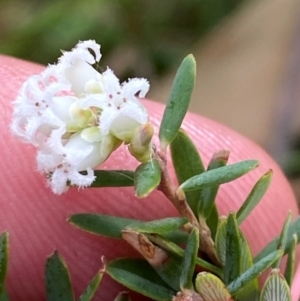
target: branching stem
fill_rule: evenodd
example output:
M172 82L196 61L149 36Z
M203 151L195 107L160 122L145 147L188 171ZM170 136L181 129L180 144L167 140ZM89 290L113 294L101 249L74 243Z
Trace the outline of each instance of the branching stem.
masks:
M159 164L161 171L161 181L158 189L163 192L166 197L168 198L178 211L180 215L187 218L192 226L199 228L200 242L200 250L207 254L214 264L219 265L216 255L214 245L209 228L204 226L203 223L200 224L187 202L184 191L177 189L171 180L167 169L166 164L167 163L165 154L156 150L154 150L153 154L155 159Z

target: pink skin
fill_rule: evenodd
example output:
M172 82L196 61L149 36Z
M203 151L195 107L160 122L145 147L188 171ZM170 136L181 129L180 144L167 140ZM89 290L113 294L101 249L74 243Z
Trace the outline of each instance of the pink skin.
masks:
M81 231L68 224L65 220L69 214L80 212L96 212L148 220L176 215L176 211L160 192L155 192L147 199L135 199L132 188L108 189L87 189L78 191L75 187L62 196L56 196L46 187L44 177L35 171L35 149L29 145L25 145L12 136L8 127L10 123L12 108L11 103L16 96L22 82L30 75L38 73L45 67L4 56L0 58L0 100L2 104L2 117L0 121L2 131L1 148L2 160L0 161L2 182L1 190L0 231L8 229L10 236L10 256L7 288L12 301L32 301L45 300L44 277L44 266L46 257L56 249L60 251L69 266L76 297L80 294L93 276L101 266L101 255L105 255L108 260L120 256L136 255L126 243L96 236ZM244 233L250 241L252 251L256 254L268 241L279 233L288 211L293 210L295 217L298 212L295 198L287 181L276 163L256 144L224 126L208 119L189 113L183 125L199 147L206 165L212 153L224 148L231 150L230 163L248 159L257 159L261 162L259 168L235 182L224 185L220 189L217 201L220 212L225 215L230 210L237 210L257 179L270 168L274 170L274 177L270 188L262 202L243 224ZM138 164L131 156L118 151L105 164L105 168L119 168L126 169L133 168ZM121 288L105 276L95 300L112 300ZM163 106L154 102L144 101L153 122L157 129L163 110ZM300 269L299 268L293 289L293 300L296 301L300 293Z

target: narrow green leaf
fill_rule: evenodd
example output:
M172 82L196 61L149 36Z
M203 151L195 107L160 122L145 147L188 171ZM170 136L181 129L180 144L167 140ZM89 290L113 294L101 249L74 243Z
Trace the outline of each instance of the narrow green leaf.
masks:
M146 197L147 196L160 184L161 178L161 174L160 167L157 161L153 160L146 163L143 163L136 168L134 179L135 195L140 198Z
M283 252L282 250L276 250L254 264L253 266L243 273L237 278L227 286L229 292L233 295L237 294L241 289L251 281L256 278L264 271L272 265L276 260L282 256Z
M292 212L290 211L285 221L278 241L278 247L276 248L285 250L286 246L287 237L287 233L291 222L292 216ZM280 263L282 258L280 258L276 261L275 261L272 267L275 268L279 268Z
M192 93L194 86L196 74L196 63L194 57L190 54L183 60L176 74L172 87L170 96L167 103L166 108L164 112L159 132L159 138L161 143L161 147L164 151L168 145L174 140L176 136L187 111L190 101Z
M148 238L157 245L164 249L165 250L170 252L180 257L183 257L185 252L184 250L174 243L170 241L165 238L158 235L147 235ZM223 273L222 272L219 268L201 258L197 257L196 260L196 265L205 269L221 277Z
M173 242L173 243L180 244L186 244L188 237L188 233L186 231L179 229L178 229L171 232L163 234L162 236L167 239Z
M123 239L127 242L145 258L154 269L161 278L172 288L176 291L180 290L179 282L179 278L181 269L181 262L180 258L176 258L158 246L156 246L149 240L148 236L138 232L130 230L124 230L122 234L123 235Z
M94 173L96 177L95 181L92 183L91 187L123 187L134 186L134 171L128 170L94 170Z
M214 241L215 239L215 238L217 230L219 218L219 214L216 206L214 205L211 210L209 218L206 221L206 223L209 228L211 232L211 236Z
M172 160L179 185L188 179L205 171L203 164L198 151L196 147L192 141L188 136L186 132L180 129L176 137L170 146ZM194 191L185 193L187 202L196 216L197 216L197 209L200 196L199 191Z
M4 291L5 281L7 272L8 256L8 246L9 242L8 235L8 231L7 233L6 231L2 233L0 237L0 294Z
M215 245L217 257L219 262L220 262L223 267L225 266L226 252L226 244L227 224L227 218L223 217L221 217L219 221L215 241Z
M122 291L124 292L120 292L114 300L115 301L131 301L131 297L130 299L129 294L127 291Z
M47 301L74 301L74 296L71 283L68 269L64 261L56 250L54 254L49 257L46 262L46 269L45 273L46 283Z
M297 242L297 237L298 236L294 235L294 239L290 249L288 253L287 263L286 264L284 276L289 286L291 287L293 280L295 268L295 258Z
M155 266L154 268L157 273L165 283L167 283L170 287L176 291L180 291L180 283L181 263L181 258L179 258L173 255L170 255L168 259L160 266Z
M129 225L139 221L132 219L98 214L81 213L72 215L68 218L68 221L75 226L85 231L103 236L114 238L122 238L122 231Z
M206 187L200 190L200 201L198 202L197 215L200 219L202 218L206 219L206 223L210 229L212 238L214 239L217 231L218 224L219 218L219 214L216 206L215 201L219 187L219 185L214 185L212 186ZM222 167L226 165L228 160L229 155L229 151L225 150L222 150L215 153L209 163L207 169L208 171Z
M219 188L219 185L211 185L213 186L206 187L201 190L200 196L200 202L198 202L198 205L197 216L201 216L205 219L209 218L212 208L216 209L215 202L216 195ZM223 151L216 152L213 156L208 165L207 171L213 170L222 167L226 166L228 160L229 154L229 152L225 150L221 150Z
M197 276L196 278L195 285L197 291L204 301L228 301L232 300L231 296L227 289L225 285L219 278L212 274L205 272L200 272Z
M189 179L180 185L180 188L186 191L190 191L198 189L209 186L218 185L235 180L245 174L254 169L258 166L258 161L254 160L248 160L240 162L234 164L225 166L212 170L204 172L201 174L193 177Z
M149 233L162 234L160 235L166 234L179 228L188 222L187 218L183 217L175 217L173 218L166 218L158 220L152 220L154 221L136 223L136 222L127 226L126 229L128 229L144 233Z
M273 269L271 273L267 279L262 290L261 294L260 301L292 301L292 299L290 289L286 281L278 269Z
M226 285L231 282L239 276L241 269L240 265L241 261L241 249L239 233L239 229L237 224L236 217L235 213L231 212L228 217L227 220L226 243L226 251L224 271L224 281Z
M99 285L103 277L103 273L105 272L100 270L92 280L82 295L80 296L79 301L90 301L93 297L98 288Z
M186 246L182 263L182 266L180 278L180 285L181 291L192 291L193 289L193 276L195 269L196 262L199 246L199 231L198 229L194 227L189 236L188 241Z
M123 259L118 259L111 262L107 265L106 272L115 280L130 289L158 301L164 301L171 300L176 293L176 291L171 289L166 285L164 281L159 278L154 270L149 264L149 263L143 260L137 259L121 258Z
M260 201L264 195L268 188L271 182L273 173L272 170L270 170L260 178L255 185L248 196L243 204L240 208L237 213L237 218L238 224L241 224L245 219L252 211Z
M5 290L4 289L0 295L0 301L10 301L10 300Z
M259 294L259 290L258 279L254 279L250 281L238 292L237 296L236 296L238 300L249 301L251 301L258 300ZM251 252L248 244L242 232L240 231L239 233L241 249L241 273L243 273L253 266L253 261Z
M296 220L292 222L291 223L286 236L286 242L284 252L284 254L287 254L290 250L292 246L294 239L294 233L297 237L297 241L299 244L300 238L300 217L298 216ZM278 248L279 238L280 237L277 237L269 243L254 259L254 263L260 260Z

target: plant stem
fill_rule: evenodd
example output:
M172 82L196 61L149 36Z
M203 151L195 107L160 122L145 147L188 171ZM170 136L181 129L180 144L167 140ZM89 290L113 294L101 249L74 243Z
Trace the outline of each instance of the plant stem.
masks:
M155 159L159 164L161 171L161 181L158 189L163 192L166 197L168 198L178 211L180 215L187 218L192 226L199 228L200 242L200 250L207 254L213 263L218 266L220 265L216 256L214 245L209 228L198 221L191 209L186 200L185 194L183 190L178 190L172 182L170 176L166 167L166 158L164 153L156 151L154 147L153 155Z

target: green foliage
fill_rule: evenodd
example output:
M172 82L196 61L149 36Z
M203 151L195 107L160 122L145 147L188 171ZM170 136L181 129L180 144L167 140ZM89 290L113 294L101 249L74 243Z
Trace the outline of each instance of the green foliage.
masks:
M0 293L1 295L4 291L5 282L7 270L8 262L8 243L9 245L8 238L8 232L5 232L1 234L0 239Z
M74 301L74 296L68 269L64 261L58 253L56 252L48 258L46 264L46 268L45 275L46 283L47 301Z
M249 172L254 169L258 166L258 161L254 160L248 160L222 167L204 172L187 180L179 186L185 191L191 191L199 189L205 187L209 186L213 186L229 182L234 180Z
M179 130L188 108L191 98L192 92L194 87L196 74L196 63L194 58L192 55L188 55L183 61L180 66L177 72L172 86L171 93L168 100L161 124L159 132L159 137L162 149L165 150L168 145L173 142Z
M262 290L260 301L289 301L292 299L290 289L286 281L278 269L274 269L266 281Z
M161 234L161 235L166 234L175 230L181 227L189 221L186 218L182 217L177 217L179 218L174 217L176 218L168 218L146 222L134 223L127 226L126 229L128 229L142 233L146 233Z
M135 195L140 198L142 198L148 196L159 184L161 180L161 172L159 164L156 160L152 160L146 163L143 163L136 168L134 179Z
M87 214L84 213L80 214L76 214L72 215L67 219L70 223L79 228L88 232L108 237L115 238L122 238L122 230L129 225L138 221L136 220L127 218L123 218L114 216L110 216L98 214Z
M45 275L46 287L47 301L74 301L74 295L72 287L68 268L65 262L56 250L47 260L46 265ZM79 301L90 301L94 295L102 279L103 271L100 271L92 280L82 295L80 296Z
M219 216L215 202L219 185L232 181L246 174L258 166L258 160L249 160L227 165L229 152L223 150L214 154L206 170L195 146L186 133L179 129L186 112L193 86L195 73L195 63L193 57L189 56L183 61L175 78L169 102L166 108L160 130L161 153L154 146L151 160L138 166L135 171L97 171L96 187L134 186L136 196L141 198L149 195L153 190L158 189L168 198L178 211L179 217L172 217L144 222L130 218L84 213L71 215L68 220L73 225L85 231L103 236L125 240L141 255L142 259L126 258L118 258L107 263L94 278L78 301L90 301L100 283L104 273L128 288L154 300L163 301L175 301L191 299L207 301L258 301L291 301L290 286L293 280L296 246L300 237L300 217L291 223L291 212L287 218L280 235L272 241L253 259L246 239L239 227L263 197L270 183L272 173L269 171L258 180L243 204L237 212L231 211L228 216ZM56 251L47 261L45 274L47 297L48 301L73 301L74 297L68 269L64 261ZM0 290L2 300L7 300L4 289L4 285L7 266L7 232L0 237ZM168 172L166 154L166 148L169 144L171 148L172 160L180 187L174 185ZM258 276L272 266L274 267L261 292L258 286ZM288 254L288 260L284 278L277 268L284 254ZM115 300L129 300L128 295L119 294ZM203 272L198 273L199 266Z
M239 235L239 231L237 223L235 213L230 213L227 220L226 235L226 243L225 241L226 250L224 270L224 280L225 284L228 284L234 280L240 275L241 253L241 245Z
M193 228L193 229L189 236L184 254L182 265L182 268L180 276L180 286L182 291L192 291L193 289L193 276L196 264L197 257L199 246L199 231L197 228Z
M188 137L187 133L180 129L176 137L173 141L170 146L172 161L179 184L181 184L188 179L205 171L203 164L198 151L192 140ZM197 215L197 209L199 201L200 195L199 191L195 191L191 192L186 192L186 199L188 203L195 215Z
M241 224L245 218L249 215L259 202L267 190L271 182L273 172L270 170L264 175L260 178L253 188L245 201L237 213L237 220L239 224Z
M218 225L219 216L215 201L219 187L221 185L213 185L211 186L202 188L200 192L200 200L198 201L197 216L202 219L205 219L207 224L211 231L213 239L215 237ZM207 170L211 170L225 166L227 163L229 155L229 151L223 150L214 154L208 165Z
M172 296L176 294L176 292L167 286L167 285L163 280L159 278L153 268L147 262L140 259L129 259L126 258L122 259L118 259L111 262L107 265L106 272L114 279L125 286L131 289L155 300L162 301L171 300Z
M122 187L133 186L134 184L134 171L124 170L95 170L94 173L96 177L95 181L92 183L91 187Z

